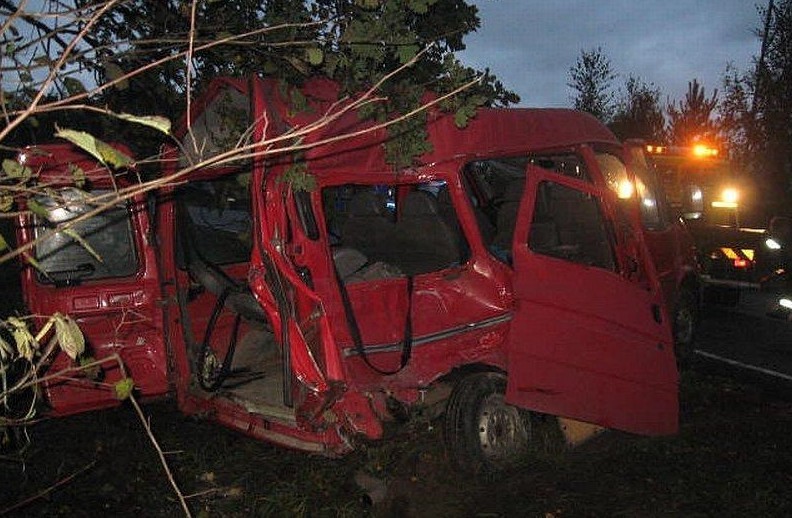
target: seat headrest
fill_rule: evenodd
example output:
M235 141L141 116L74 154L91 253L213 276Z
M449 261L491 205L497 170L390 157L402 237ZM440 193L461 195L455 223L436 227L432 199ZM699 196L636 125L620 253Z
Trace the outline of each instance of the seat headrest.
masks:
M350 199L348 215L353 217L382 216L386 216L386 208L381 197L371 190L365 190L357 193Z
M402 210L403 217L420 216L430 215L435 216L439 214L437 202L433 195L425 191L413 191L406 196Z

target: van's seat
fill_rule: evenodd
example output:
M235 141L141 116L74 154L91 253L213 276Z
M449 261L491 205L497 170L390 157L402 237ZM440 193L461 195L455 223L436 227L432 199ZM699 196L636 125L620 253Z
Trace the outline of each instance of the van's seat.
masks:
M363 190L355 194L350 200L348 213L341 229L341 236L342 246L355 249L368 258L369 262L374 262L387 260L387 251L389 247L393 246L391 242L395 231L395 224L389 220L389 216L383 199L371 190Z
M440 270L461 262L461 255L458 234L442 217L435 197L429 193L421 190L411 192L405 197L397 227L394 252L398 255L390 261L398 265L402 271L410 275Z

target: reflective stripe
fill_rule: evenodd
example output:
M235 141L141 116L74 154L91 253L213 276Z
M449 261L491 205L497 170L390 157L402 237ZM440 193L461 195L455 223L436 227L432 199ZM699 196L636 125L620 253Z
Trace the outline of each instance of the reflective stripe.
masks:
M481 321L460 326L418 337L414 337L412 344L414 347L441 340L464 333L486 328L494 326L511 320L513 314L509 313ZM401 351L403 346L400 342L387 344L365 345L365 354L388 352ZM342 351L342 355L345 357L359 356L359 352L353 348L347 348Z
M720 250L727 258L731 260L737 259L740 257L739 256L733 249L725 247L721 247Z

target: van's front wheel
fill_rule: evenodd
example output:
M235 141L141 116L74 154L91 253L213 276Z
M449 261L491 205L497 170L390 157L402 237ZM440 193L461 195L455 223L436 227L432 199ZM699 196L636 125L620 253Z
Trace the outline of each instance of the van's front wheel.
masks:
M504 469L520 458L527 451L531 435L531 424L528 413L504 402L506 380L503 375L496 373L481 373L466 377L459 382L452 393L447 406L444 427L444 435L447 448L454 461L463 469L473 472L492 472Z

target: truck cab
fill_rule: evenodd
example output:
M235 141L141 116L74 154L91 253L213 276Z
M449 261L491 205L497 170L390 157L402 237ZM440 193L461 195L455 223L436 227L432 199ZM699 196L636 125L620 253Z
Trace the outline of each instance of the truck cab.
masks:
M761 252L764 222L757 203L755 189L748 178L740 176L729 161L721 157L718 149L701 143L689 146L670 146L646 145L647 156L668 196L670 208L683 219L693 238L702 272L704 302L737 304L742 289L758 289L760 274L756 259Z
M172 181L147 195L130 195L95 238L129 229L129 242L102 250L120 256L117 275L95 275L70 244L60 248L44 240L35 251L40 262L49 250L64 282L45 280L29 267L23 275L26 302L31 313L67 312L79 322L96 356L119 352L144 397L174 393L183 412L204 416L254 437L295 449L333 455L351 450L358 438L379 439L395 408L411 408L436 398L445 404L445 438L456 462L474 470L498 468L528 447L536 420L616 429L650 435L675 433L678 425L677 376L671 320L635 203L626 209L610 187L605 164L626 163L622 146L604 126L587 114L561 109L482 109L464 130L456 127L452 115L430 112L426 128L432 148L410 168L395 170L387 163L382 145L389 135L352 111L335 112L337 94L327 82L308 83L302 92L312 109L295 113L281 90L264 79L216 81L201 100L202 109L182 124L180 146L163 153L163 172ZM47 384L48 403L57 414L111 405L106 383L84 378ZM319 113L328 121L300 139L304 153L277 154L257 145L316 121ZM250 155L224 158L222 142L248 137ZM30 241L45 222L36 215L21 219L21 242ZM235 125L217 123L231 113L244 113L243 135L234 135ZM103 184L96 181L88 199L94 204ZM62 238L57 229L47 240Z

